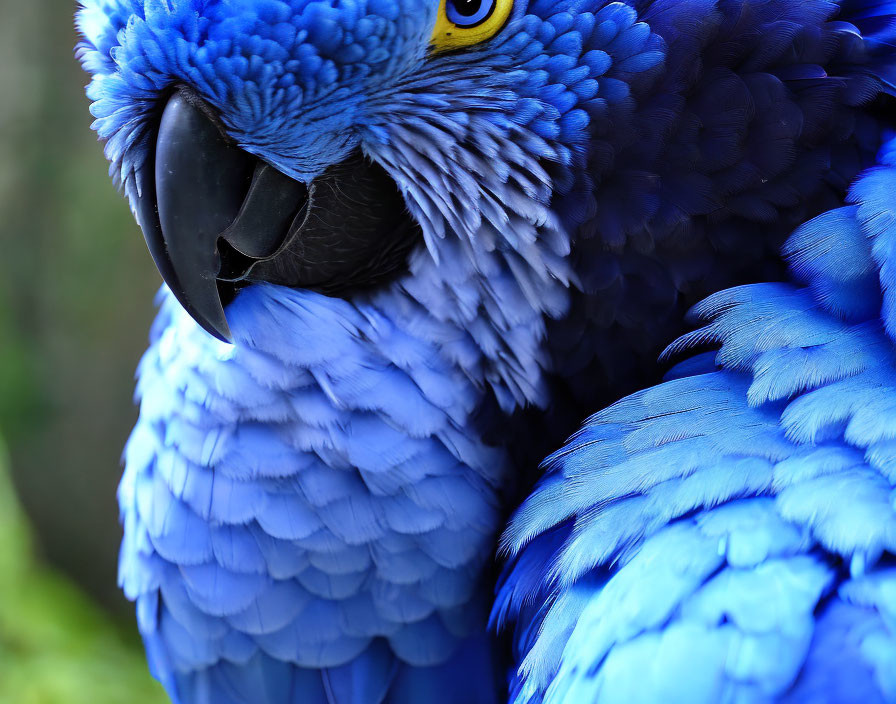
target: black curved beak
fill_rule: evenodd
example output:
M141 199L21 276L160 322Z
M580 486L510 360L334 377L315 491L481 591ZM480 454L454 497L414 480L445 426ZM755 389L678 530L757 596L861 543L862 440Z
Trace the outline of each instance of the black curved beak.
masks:
M232 282L242 280L254 264L273 258L300 228L308 198L308 188L237 147L223 132L210 110L186 89L173 94L164 109L156 141L154 158L149 158L137 174L138 193L136 215L153 258L166 284L189 314L207 331L223 341L231 341L231 334L222 303L232 294ZM228 250L227 265L222 269L222 250Z

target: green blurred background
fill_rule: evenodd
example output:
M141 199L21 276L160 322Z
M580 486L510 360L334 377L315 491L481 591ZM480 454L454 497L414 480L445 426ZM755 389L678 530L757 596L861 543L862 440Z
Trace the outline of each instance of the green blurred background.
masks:
M153 313L152 300L159 281L123 198L111 186L100 146L89 128L91 120L83 90L86 80L72 54L77 37L72 24L75 3L69 0L0 0L0 436L3 448L0 463L0 704L164 702L159 689L149 679L134 631L132 610L116 591L115 566L119 535L115 502L121 450L136 414L132 402L133 376Z

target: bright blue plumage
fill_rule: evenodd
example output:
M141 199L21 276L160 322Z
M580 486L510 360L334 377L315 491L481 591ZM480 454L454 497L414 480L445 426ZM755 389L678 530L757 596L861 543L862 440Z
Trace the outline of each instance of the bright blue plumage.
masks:
M151 668L178 704L351 704L505 702L503 636L513 640L509 700L517 704L592 702L896 702L894 478L896 474L896 113L896 3L885 0L519 0L493 38L454 52L429 49L440 3L424 0L85 0L78 17L93 113L115 176L139 212L159 119L160 102L185 85L206 103L232 142L297 181L312 183L357 149L386 170L422 233L401 274L367 289L335 294L259 283L242 290L226 311L235 345L218 342L195 323L166 289L139 376L140 420L129 442L119 495L124 525L120 582L136 609ZM536 465L584 416L605 406L549 458L531 496L519 502ZM509 560L494 601L492 563L507 513L518 505L500 544ZM664 357L677 361L661 383L655 357L674 338Z
M154 343L141 366L141 418L126 451L127 470L119 494L127 525L120 574L127 595L136 600L155 673L186 701L220 701L229 686L232 701L289 701L289 687L305 698L317 690L323 702L328 680L360 677L379 693L403 678L402 665L433 669L446 661L461 643L478 652L478 667L488 673L488 651L480 641L488 603L479 582L500 524L498 492L507 472L507 455L482 443L467 423L475 388L423 340L410 338L381 316L317 295L259 287L245 291L229 310L237 344L229 347L198 329L169 298L165 300ZM261 670L283 660L307 669L284 673L267 698L250 694ZM487 676L458 698L471 701L494 701ZM326 342L325 347L290 345L284 336L301 330L304 339ZM332 693L333 702L355 701ZM445 380L452 379L451 394L444 393ZM258 328L262 319L277 327ZM372 693L358 701L378 700Z

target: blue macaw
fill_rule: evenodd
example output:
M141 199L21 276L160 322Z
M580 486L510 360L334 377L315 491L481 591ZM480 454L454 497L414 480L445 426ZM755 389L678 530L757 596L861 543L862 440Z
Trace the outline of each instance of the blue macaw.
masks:
M178 704L530 704L896 701L896 0L82 0L77 20L96 129L167 286L139 374L140 417L126 450L119 498L124 529L119 582L135 606L151 669Z

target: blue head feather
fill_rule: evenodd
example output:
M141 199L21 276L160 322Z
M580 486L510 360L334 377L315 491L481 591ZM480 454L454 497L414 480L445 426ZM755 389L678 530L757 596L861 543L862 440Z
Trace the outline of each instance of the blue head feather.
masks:
M146 157L160 101L174 84L187 83L216 108L230 135L244 148L298 179L310 180L358 146L392 175L422 228L427 247L412 257L411 275L394 295L409 299L475 342L481 352L477 382L491 386L505 410L525 402L546 403L541 371L548 363L539 347L544 335L543 313L557 318L568 308L567 287L575 277L569 259L571 229L593 214L592 175L585 167L595 120L607 121L630 110L628 79L656 67L663 59L662 41L639 21L633 8L619 3L516 3L509 25L492 41L469 52L433 55L427 48L438 3L395 0L363 2L190 2L86 2L78 18L85 40L78 51L84 65L94 76L88 89L98 134L104 139L112 172L132 198L139 187L134 173ZM400 304L380 301L379 308Z

